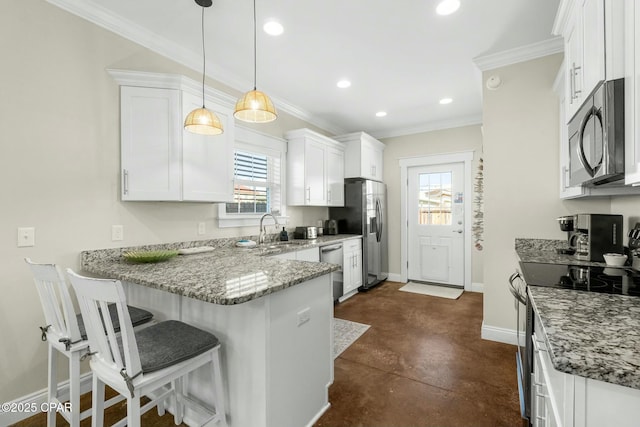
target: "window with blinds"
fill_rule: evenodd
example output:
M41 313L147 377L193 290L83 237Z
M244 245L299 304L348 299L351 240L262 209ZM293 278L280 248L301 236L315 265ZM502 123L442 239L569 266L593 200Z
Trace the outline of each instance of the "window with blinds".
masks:
M234 202L226 204L226 214L242 214L253 215L266 213L279 214L281 207L281 158L264 154L240 150L236 150L234 154Z

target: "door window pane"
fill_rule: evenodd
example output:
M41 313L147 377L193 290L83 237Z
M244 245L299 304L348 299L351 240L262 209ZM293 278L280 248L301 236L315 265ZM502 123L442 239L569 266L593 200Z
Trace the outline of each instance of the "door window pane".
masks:
M452 172L440 172L434 173L419 174L418 217L418 225L452 225L452 208L451 185Z

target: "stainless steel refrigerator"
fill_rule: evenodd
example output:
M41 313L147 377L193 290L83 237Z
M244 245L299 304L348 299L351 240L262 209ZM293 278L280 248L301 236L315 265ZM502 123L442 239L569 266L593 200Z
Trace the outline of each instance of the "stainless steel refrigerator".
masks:
M386 215L386 187L384 183L362 178L347 178L345 182L345 207L329 207L329 218L338 221L338 233L361 234L363 239L363 285L360 290L369 289L387 279L388 275L388 245Z

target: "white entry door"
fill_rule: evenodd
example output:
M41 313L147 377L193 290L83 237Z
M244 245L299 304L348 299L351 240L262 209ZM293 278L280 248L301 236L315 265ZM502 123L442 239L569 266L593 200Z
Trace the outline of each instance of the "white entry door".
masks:
M464 207L466 202L464 191L464 163L451 163L408 168L407 210L408 214L408 280L424 281L459 286L464 286Z

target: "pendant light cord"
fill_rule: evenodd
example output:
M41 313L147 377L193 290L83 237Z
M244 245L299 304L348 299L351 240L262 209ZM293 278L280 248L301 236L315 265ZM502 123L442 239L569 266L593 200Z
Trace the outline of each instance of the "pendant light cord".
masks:
M202 87L202 98L203 108L205 108L205 84L206 64L206 54L205 47L204 24L204 12L205 8L203 6L202 8L201 28L202 40L203 64Z
M256 11L256 0L253 0L253 7L254 41L254 90L257 90L257 37L256 32L257 34Z

